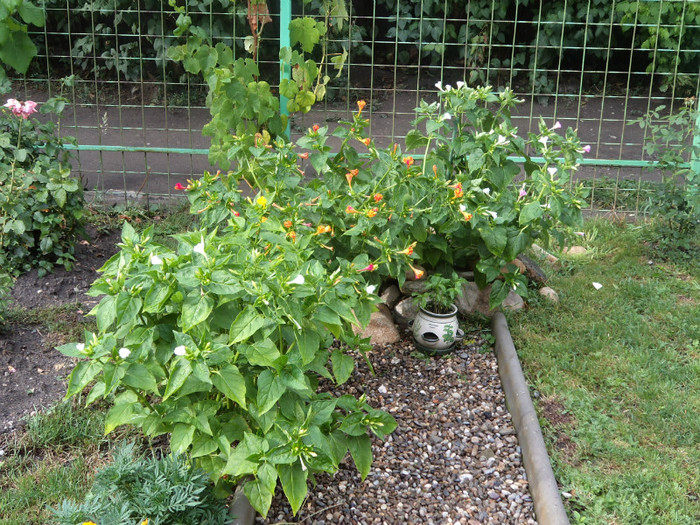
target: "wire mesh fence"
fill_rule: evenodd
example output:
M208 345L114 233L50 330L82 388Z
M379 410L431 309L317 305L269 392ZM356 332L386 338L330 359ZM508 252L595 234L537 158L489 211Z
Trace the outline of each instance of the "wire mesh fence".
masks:
M280 19L281 8L290 8L293 16L312 16L329 23L328 53L347 53L345 68L329 85L326 98L305 115L291 117L290 131L293 139L317 122L331 125L348 117L358 99L367 100L373 140L381 146L401 141L410 127L420 100L437 100L436 82L512 88L522 101L512 120L522 133L536 130L540 119L576 129L581 139L592 147L577 176L590 189L588 203L591 208L642 212L661 176L645 149L649 130L629 124L660 105L665 113L676 112L685 99L700 93L700 0L609 1L605 0L520 0L513 2L486 0L379 0L372 2L337 0L268 0L270 20L261 33L259 61L261 73L273 86L279 83L279 46L287 29ZM170 195L174 185L211 168L207 160L208 140L201 131L210 118L206 102L208 87L200 76L188 73L181 64L168 59L168 48L183 42L184 36L176 36L178 14L163 0L41 0L47 24L29 32L39 51L27 75L14 80L15 95L40 100L56 93L59 78L72 74L76 79L66 93L71 101L62 125L63 132L78 138L74 170L89 188L127 200L142 195ZM222 0L185 0L187 14L207 39L231 46L234 56L248 56L245 39L252 33L247 18L251 3Z

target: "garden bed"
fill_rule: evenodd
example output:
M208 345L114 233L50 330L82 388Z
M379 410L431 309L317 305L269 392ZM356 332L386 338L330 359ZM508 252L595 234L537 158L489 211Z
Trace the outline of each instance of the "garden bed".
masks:
M500 523L535 523L533 506L511 417L506 408L495 356L490 345L476 333L467 336L467 340L454 354L441 358L428 358L416 351L407 333L399 343L376 346L370 356L376 375L370 373L365 363L361 362L349 382L341 387L341 393L365 394L372 405L392 414L399 425L386 441L374 440L373 445L373 465L368 477L363 482L349 456L334 477L326 475L318 476L318 485L310 490L308 498L295 518L280 489L276 495L266 521L259 517L257 523L298 522L322 524L341 523Z

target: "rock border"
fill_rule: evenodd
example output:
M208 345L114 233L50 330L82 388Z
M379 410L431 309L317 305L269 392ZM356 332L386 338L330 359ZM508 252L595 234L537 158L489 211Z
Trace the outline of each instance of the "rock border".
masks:
M544 441L540 426L507 323L505 316L502 312L497 312L492 317L491 326L495 341L494 349L496 354L499 373L506 400L507 407L511 415L521 449L530 492L533 499L536 517L539 525L570 525L561 497ZM254 525L256 514L240 486L236 490L229 513L232 518L231 525Z
M498 363L498 368L506 400L506 405L512 417L514 426L522 452L523 461L528 480L529 490L534 502L535 512L539 525L570 525L552 468L536 413L509 330L505 316L502 312L496 312L491 321L492 332L496 341L494 347Z

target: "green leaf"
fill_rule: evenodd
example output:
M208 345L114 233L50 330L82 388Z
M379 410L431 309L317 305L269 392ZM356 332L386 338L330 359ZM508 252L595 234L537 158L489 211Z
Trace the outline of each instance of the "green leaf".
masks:
M479 228L478 230L486 246L491 253L495 255L501 255L507 243L507 229L503 226L492 226L487 225Z
M140 311L142 303L142 300L138 297L133 297L127 291L122 291L117 295L116 302L116 320L118 325L125 325L134 320Z
M306 365L313 361L320 346L320 337L318 333L307 327L306 329L296 333L296 340L302 359L302 364Z
M218 447L218 443L215 439L202 435L197 435L193 440L192 445L192 449L190 453L192 458L195 458L209 455L216 451Z
M291 21L289 28L291 44L300 43L304 52L311 53L325 31L325 27L323 23L314 21L311 17L305 17L303 18L296 18Z
M176 361L167 383L164 395L163 396L163 401L164 401L177 392L183 385L192 372L191 362L187 359L182 357Z
M523 207L520 212L519 218L519 222L520 226L524 226L534 220L539 218L543 215L544 211L541 205L537 202L530 202Z
M135 419L134 408L135 403L120 403L115 405L110 409L105 418L105 434L108 434L117 427L122 425L131 423Z
M24 22L39 27L43 27L45 23L44 14L44 10L32 4L31 2L24 0L19 4L18 13Z
M215 387L220 391L228 398L239 404L242 408L246 409L246 402L245 398L246 392L246 387L244 378L235 365L229 365L212 374L211 380Z
M25 74L31 61L37 54L37 48L25 31L19 30L9 30L6 38L0 48L0 60L14 69L20 74Z
M184 453L192 443L195 429L193 425L184 423L177 423L172 432L170 442L170 448L173 453L177 454Z
M354 368L354 359L337 349L332 352L331 356L332 370L338 384L342 384L348 380Z
M122 379L122 382L127 385L145 392L157 392L157 383L153 375L146 366L140 363L132 363L128 368L126 373Z
M257 399L257 404L259 408L259 414L263 415L271 409L284 393L286 389L280 377L272 371L268 369L263 371L258 377L257 386L258 386Z
M484 163L484 154L482 150L478 149L470 153L468 160L468 168L470 172L475 171L482 167Z
M366 434L361 436L348 436L347 442L351 455L356 466L361 475L361 479L364 481L370 470L372 461L372 456L371 441L368 435Z
M181 323L183 332L187 332L195 326L203 322L207 319L213 308L215 303L214 299L207 294L202 296L198 288L188 294L185 299L182 306L182 312Z
M66 398L70 397L82 391L87 385L102 369L99 363L95 361L80 361L75 367L71 373L66 393Z
M246 345L241 347L242 352L250 364L258 366L268 367L272 367L275 360L280 357L280 353L275 344L269 339L265 339L265 340L257 342L251 345Z
M107 295L101 301L90 313L95 315L98 329L102 332L107 332L116 320L117 315L116 296Z
M296 462L291 465L278 465L277 469L283 490L292 508L293 514L296 515L306 496L307 492L307 481L308 471L303 469L300 462Z
M261 328L267 324L265 318L258 314L257 310L249 304L236 318L231 324L229 336L229 343L234 344L245 341L257 332Z
M244 492L251 505L257 512L263 516L266 516L271 504L273 494L261 480L257 479L256 480L247 482L244 486Z

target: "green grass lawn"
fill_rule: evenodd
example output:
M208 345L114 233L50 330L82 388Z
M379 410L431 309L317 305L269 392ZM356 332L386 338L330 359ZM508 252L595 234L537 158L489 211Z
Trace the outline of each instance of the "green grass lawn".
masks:
M509 325L529 383L540 396L536 402L558 481L571 498L565 500L572 523L601 524L700 524L700 262L688 254L659 253L649 241L647 228L594 220L588 223L583 243L589 250L588 255L564 260L548 283L560 294L559 304L548 304L544 299L532 301L534 307L509 318ZM602 284L602 289L593 288L593 281Z

